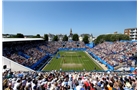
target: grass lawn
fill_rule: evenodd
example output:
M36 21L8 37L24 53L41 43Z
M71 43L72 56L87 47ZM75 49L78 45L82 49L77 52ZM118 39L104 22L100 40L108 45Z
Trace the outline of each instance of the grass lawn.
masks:
M72 70L77 71L83 71L84 68L86 71L95 70L96 67L96 70L103 70L100 66L95 63L85 52L81 51L61 51L59 52L52 58L52 59L49 64L45 64L47 65L41 70L43 71L58 70L60 70L60 68L64 71ZM56 56L58 56L58 53L60 54L60 58L57 59Z

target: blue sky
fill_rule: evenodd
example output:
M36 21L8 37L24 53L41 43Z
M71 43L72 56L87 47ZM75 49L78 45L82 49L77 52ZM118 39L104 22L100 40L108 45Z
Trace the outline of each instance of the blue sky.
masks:
M128 28L137 27L137 2L135 1L98 1L100 2L94 1L88 1L90 2L82 1L70 1L72 2L65 1L67 2L61 1L34 1L36 2L30 1L26 1L28 2L22 1L19 2L15 1L3 1L2 3L3 5L2 12L2 33L7 34L5 33L11 34L22 33L26 35L34 35L38 34L42 35L50 33L55 34L65 34L69 35L70 29L71 27L74 33L82 34L85 33L93 34L93 36L97 36L101 34L112 33L116 31L120 32L118 33L123 33L125 28Z

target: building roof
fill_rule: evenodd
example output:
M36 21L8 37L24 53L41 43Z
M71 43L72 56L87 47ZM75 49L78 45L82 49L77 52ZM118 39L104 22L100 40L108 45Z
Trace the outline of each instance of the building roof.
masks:
M41 40L45 40L42 38L2 38L2 42L8 42L21 41L28 41Z
M58 38L62 38L66 35L58 34L58 36L57 34Z
M91 35L89 34L82 34L79 36L84 37L86 35L89 37L93 37L91 33Z
M136 29L138 28L127 28L124 30Z
M50 34L49 32L48 37L52 38L56 35L53 34Z

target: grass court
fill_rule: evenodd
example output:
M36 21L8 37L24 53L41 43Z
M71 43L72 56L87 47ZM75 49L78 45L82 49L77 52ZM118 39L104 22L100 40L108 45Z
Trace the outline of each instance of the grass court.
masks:
M75 71L80 71L87 70L85 71L98 70L104 70L100 67L102 66L97 65L99 64L95 62L92 58L88 56L86 52L80 51L59 51L52 59L49 63L50 64L46 64L46 66L41 70L43 71L58 70L60 70L60 68L64 71L74 70ZM55 58L59 55L61 56L59 58Z

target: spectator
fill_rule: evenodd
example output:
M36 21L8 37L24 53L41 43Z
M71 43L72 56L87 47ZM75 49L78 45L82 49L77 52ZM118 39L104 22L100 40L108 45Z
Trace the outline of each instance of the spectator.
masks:
M29 71L27 72L17 72L13 73L14 75L14 77L10 78L3 78L3 90L8 89L18 90L23 89L28 90L26 89L39 90L45 90L43 89L52 90L52 89L59 90L63 89L66 90L74 90L72 89L81 90L118 90L135 90L137 89L137 85L136 76L128 76L131 73L121 74L121 72L110 72L110 74L105 72L81 72L77 73L73 72L61 72L57 71L43 72L33 72ZM25 78L18 78L16 74L18 73L23 74L23 77ZM2 73L5 73L6 75L11 71L6 71ZM35 77L31 77L35 75L37 76ZM121 76L117 76L119 75L121 75Z

